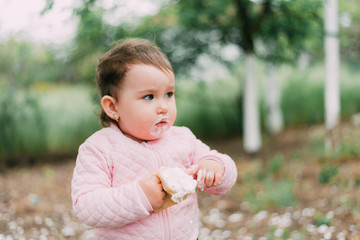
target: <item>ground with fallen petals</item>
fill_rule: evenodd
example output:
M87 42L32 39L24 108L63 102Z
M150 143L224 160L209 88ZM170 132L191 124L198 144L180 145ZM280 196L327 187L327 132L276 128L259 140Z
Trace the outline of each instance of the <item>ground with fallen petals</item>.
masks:
M323 127L288 129L276 136L265 138L261 152L253 155L243 153L241 139L237 138L206 142L212 147L231 156L236 162L239 174L237 182L233 189L224 196L212 196L204 192L199 193L199 202L201 213L200 239L316 239L343 239L360 240L360 170L358 152L333 159L328 159L319 153L319 143L324 134ZM23 239L94 239L94 233L92 229L78 221L71 210L70 185L75 159L65 159L60 163L8 170L0 174L0 240ZM319 182L320 173L326 163L336 167L336 175L329 171L329 179L324 183ZM354 132L360 132L359 128L347 124L341 130L341 136L350 139Z

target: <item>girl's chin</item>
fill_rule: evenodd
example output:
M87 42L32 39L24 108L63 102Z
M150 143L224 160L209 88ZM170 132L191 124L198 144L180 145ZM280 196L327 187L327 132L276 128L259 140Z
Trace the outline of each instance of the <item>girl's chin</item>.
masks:
M126 134L126 136L135 141L140 143L143 142L156 140L160 138L163 134L161 134L157 136L148 135L144 135L134 136Z
M158 126L155 126L150 129L139 134L133 134L125 133L125 135L135 141L140 143L146 141L151 141L156 140L162 137L169 129L170 128L169 125L162 125Z
M149 132L151 136L155 138L156 139L160 137L170 128L170 124L166 124L160 123L162 124L156 124L151 128Z

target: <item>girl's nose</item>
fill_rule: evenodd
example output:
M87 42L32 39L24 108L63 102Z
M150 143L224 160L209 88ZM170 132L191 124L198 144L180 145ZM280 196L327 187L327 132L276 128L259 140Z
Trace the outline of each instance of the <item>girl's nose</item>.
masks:
M164 100L160 100L158 105L157 108L157 114L166 114L168 111L168 105Z

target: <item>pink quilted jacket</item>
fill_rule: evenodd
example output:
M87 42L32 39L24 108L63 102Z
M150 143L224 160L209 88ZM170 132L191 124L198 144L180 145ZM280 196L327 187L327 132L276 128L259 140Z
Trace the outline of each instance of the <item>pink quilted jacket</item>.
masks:
M112 125L93 134L80 146L72 181L72 191L73 209L80 220L89 225L95 227L97 239L147 239L191 240L198 238L198 228L199 212L196 193L180 203L157 213L152 212L151 206L137 181L149 176L162 166L175 167L186 169L204 157L209 157L223 163L225 170L222 182L218 188L209 190L210 194L223 194L229 190L235 182L237 175L236 166L231 158L214 150L210 150L208 146L197 140L190 130L185 127L173 127L164 134L162 138L152 141L138 143L124 136L117 126Z

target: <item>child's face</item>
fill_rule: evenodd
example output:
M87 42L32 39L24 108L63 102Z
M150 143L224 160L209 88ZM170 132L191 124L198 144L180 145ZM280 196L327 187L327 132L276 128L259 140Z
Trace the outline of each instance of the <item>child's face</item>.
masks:
M164 72L150 65L137 64L132 66L126 74L124 81L121 86L117 91L118 101L117 99L116 108L120 118L118 122L120 128L125 135L139 142L146 140L153 140L161 137L173 124L176 118L177 113L174 92L175 94L175 80L172 72Z

